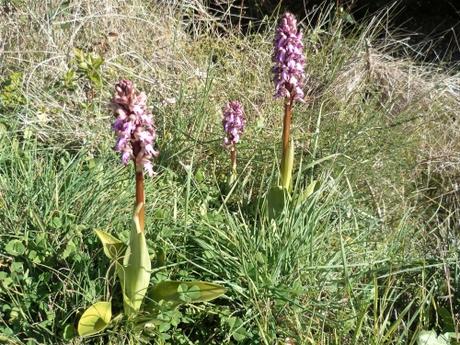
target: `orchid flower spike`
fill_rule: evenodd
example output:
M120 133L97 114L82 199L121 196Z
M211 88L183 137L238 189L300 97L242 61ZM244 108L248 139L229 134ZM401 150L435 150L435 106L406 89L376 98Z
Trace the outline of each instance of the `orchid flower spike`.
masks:
M224 147L231 148L239 142L240 136L243 133L246 121L244 111L242 104L238 101L229 101L223 109L223 117L222 121L223 127L225 133L224 142Z
M288 98L292 100L297 100L303 102L304 95L303 88L305 77L304 66L305 68L305 59L303 50L302 33L297 28L297 20L293 14L287 12L282 17L276 30L274 45L274 52L272 58L274 65L273 69L275 88L275 98Z
M112 100L111 105L116 119L112 127L117 136L115 151L121 153L122 164L126 165L132 160L135 164L137 172L144 170L151 176L153 175L152 159L158 156L158 152L154 148L156 137L156 130L153 119L152 114L148 109L146 103L147 98L144 92L137 93L132 82L128 80L121 80L115 86L115 94Z

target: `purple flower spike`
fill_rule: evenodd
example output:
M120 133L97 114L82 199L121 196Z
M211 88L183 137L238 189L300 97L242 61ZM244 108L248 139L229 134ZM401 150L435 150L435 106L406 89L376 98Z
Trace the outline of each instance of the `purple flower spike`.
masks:
M243 132L246 121L245 120L244 111L243 107L241 103L237 101L230 101L223 109L223 118L222 122L224 131L226 135L224 139L224 147L231 147L239 142L240 136Z
M158 156L158 152L154 148L156 137L156 131L151 112L147 109L145 92L136 93L132 82L128 80L120 80L115 87L116 92L112 101L111 106L117 118L113 124L113 129L117 136L115 151L121 153L122 164L127 165L132 159L136 165L136 171L142 171L143 168L151 177L153 174L152 159Z
M273 68L275 88L275 98L287 97L296 100L303 101L304 93L302 89L305 76L304 69L305 63L305 59L303 51L302 34L297 28L297 21L294 15L287 12L282 17L277 28L274 43L274 51L272 60L275 64Z

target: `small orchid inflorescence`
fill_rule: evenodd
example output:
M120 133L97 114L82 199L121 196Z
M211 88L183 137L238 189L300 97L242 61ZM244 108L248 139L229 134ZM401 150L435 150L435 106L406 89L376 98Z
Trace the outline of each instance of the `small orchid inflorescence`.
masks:
M222 112L223 112L222 123L225 134L224 141L224 146L230 150L231 163L232 169L232 173L230 179L231 184L235 180L236 174L236 144L239 142L241 134L244 132L245 123L246 123L243 105L238 101L230 101L223 107Z
M156 130L151 112L147 109L146 100L147 98L144 92L136 93L133 83L128 80L120 80L115 87L116 92L112 100L111 105L117 118L113 124L113 129L116 133L117 139L115 150L121 153L121 157L123 164L127 165L132 159L135 163L136 167L136 171L142 171L143 168L149 175L153 175L153 168L151 160L158 156L158 152L154 148L156 137Z
M274 51L272 59L275 64L273 68L275 88L275 98L288 98L294 100L302 101L304 97L303 84L305 77L304 69L305 65L305 59L303 51L302 34L297 28L297 20L293 14L287 12L282 17L276 30L274 45Z
M225 133L224 144L225 147L232 147L239 142L240 136L244 131L245 123L245 117L244 110L242 104L238 101L229 101L223 109L223 117L222 122Z

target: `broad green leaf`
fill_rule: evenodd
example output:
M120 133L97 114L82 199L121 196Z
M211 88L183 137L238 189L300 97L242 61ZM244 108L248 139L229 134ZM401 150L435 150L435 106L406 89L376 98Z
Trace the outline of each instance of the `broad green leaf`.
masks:
M294 143L292 139L291 140L289 144L287 154L284 155L284 159L282 163L281 164L281 176L280 183L281 187L289 191L291 190L292 178L292 174L294 159Z
M200 299L201 297L201 292L199 287L195 285L190 286L184 283L181 283L177 289L177 291L179 294L180 299L185 303L192 303L192 302Z
M10 255L15 256L19 256L24 254L26 250L26 248L20 239L14 239L10 241L5 245L5 252Z
M193 303L210 301L226 293L225 288L217 284L200 281L187 281L183 282L179 281L162 281L154 286L149 293L149 297L156 302L163 300L167 302L171 302L174 306L184 303Z
M130 233L130 240L123 263L123 279L122 287L124 295L124 306L126 314L129 315L139 311L143 300L149 286L151 271L151 264L145 237L144 232L139 223L139 211L143 204L140 204L136 209L133 220L134 220L134 225Z
M67 324L64 329L63 332L63 339L65 340L69 340L75 337L75 332L74 325L72 324Z
M80 319L78 323L78 334L81 336L87 336L92 335L98 333L104 329L109 323L111 319L112 315L111 306L111 302L97 302L88 308L83 314Z
M273 186L270 190L267 195L267 200L268 216L272 219L278 217L283 211L286 203L289 203L290 197L286 189L285 189L280 186Z
M115 237L101 230L94 230L102 243L104 252L109 259L114 260L119 260L124 254L126 250L127 246L122 242Z

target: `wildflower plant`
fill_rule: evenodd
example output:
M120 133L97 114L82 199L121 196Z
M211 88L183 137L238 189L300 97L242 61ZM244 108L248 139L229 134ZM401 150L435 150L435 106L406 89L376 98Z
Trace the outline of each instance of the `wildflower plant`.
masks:
M222 122L223 128L225 134L224 141L224 147L230 151L231 165L231 170L230 183L233 183L236 177L237 172L236 168L237 164L237 153L236 144L239 142L241 134L244 132L245 122L246 124L244 109L242 105L239 101L229 101L222 110L223 114Z
M303 50L302 33L297 27L297 20L293 14L287 12L281 18L276 31L274 43L274 50L272 58L274 65L273 69L275 89L275 98L280 98L284 99L284 111L282 141L282 153L280 187L288 191L291 187L292 173L294 150L293 141L290 137L290 131L292 119L292 111L295 101L304 102L303 84L305 79L305 59Z
M153 175L152 158L157 157L158 153L154 148L156 133L152 115L147 108L146 103L146 97L145 93L136 94L132 82L128 80L122 80L115 86L116 92L111 105L117 117L113 125L113 129L117 136L117 140L115 150L121 154L122 164L127 165L130 161L134 161L136 168L136 173L140 173L143 169L151 176Z
M131 230L128 245L110 234L101 230L94 230L102 243L104 253L112 262L121 286L124 314L129 319L141 325L148 325L151 318L153 325L160 306L164 309L164 305L174 308L183 303L188 303L209 301L218 297L225 293L225 289L219 285L200 281L163 281L150 287L151 265L145 232L145 210L144 171L150 176L154 176L152 160L159 155L155 148L156 130L152 115L146 104L147 98L145 93L137 93L132 82L128 80L120 80L115 87L115 94L110 105L116 117L112 127L117 137L116 144L114 149L121 154L121 162L126 166L132 161L135 167L136 193L135 198L134 225ZM95 334L106 328L112 319L112 304L110 300L96 303L88 308L80 318L78 325L78 332L80 336L87 336ZM122 314L113 320L120 320Z

